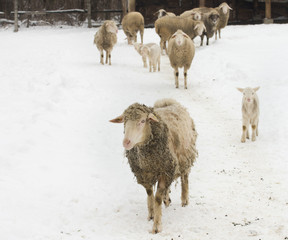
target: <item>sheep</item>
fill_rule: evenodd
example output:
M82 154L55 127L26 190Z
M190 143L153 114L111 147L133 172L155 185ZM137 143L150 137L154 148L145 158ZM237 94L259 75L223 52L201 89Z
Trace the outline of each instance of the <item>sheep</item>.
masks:
M225 2L219 5L219 6L215 8L218 12L220 17L219 21L217 25L215 34L215 38L217 41L217 30L219 34L219 38L221 38L221 29L227 26L228 20L229 20L230 10L234 10Z
M180 17L187 17L192 16L193 19L199 21L202 19L201 13L198 13L200 12L194 10L193 8L192 10L190 10L186 11L181 14L180 13Z
M161 40L160 39L160 44L161 50L165 49L166 53L167 53L165 42L169 40L172 35L179 29L180 29L184 32L192 39L193 39L197 36L202 35L205 29L204 23L201 21L196 21L192 19L192 17L183 18L178 16L174 17L165 16L161 18L160 18L155 21L155 30L156 32L159 36Z
M258 136L259 111L259 100L256 91L258 91L260 87L252 88L246 87L248 88L237 88L239 91L243 93L242 104L242 128L243 132L242 133L241 142L245 142L246 138L249 139L249 124L251 124L252 128L252 141L256 141L256 136Z
M154 108L137 103L132 104L125 110L123 114L109 121L113 123L124 123L124 137L123 144L130 167L136 178L138 183L142 185L146 190L147 194L148 216L148 220L154 219L152 233L157 233L161 231L162 227L162 200L167 208L171 202L169 195L171 183L179 177L181 177L182 192L181 197L182 206L184 207L189 204L189 192L188 179L191 168L198 154L196 147L197 134L193 120L185 108L173 99L162 99L155 102ZM154 198L153 186L158 182L156 194Z
M97 47L100 52L100 63L104 65L104 57L103 50L107 51L106 52L106 65L108 62L108 56L109 58L109 65L111 65L111 53L113 49L113 47L117 42L117 37L118 29L115 22L111 20L106 20L102 25L96 33L94 37L94 43Z
M152 66L153 66L153 70L155 73L156 69L156 68L158 64L158 71L160 71L160 64L161 52L161 48L156 44L155 44L151 46L144 45L141 49L141 56L142 54L143 58L147 58L148 56L149 62L149 72L153 71L152 70Z
M147 63L146 56L143 56L141 50L143 46L147 46L149 47L157 44L155 43L150 43L146 44L138 43L133 43L135 49L142 57L143 62L144 66L145 69L147 67Z
M195 8L194 11L201 13L201 18L205 24L206 30L201 36L201 44L199 45L203 46L203 41L205 35L206 37L206 45L209 45L209 38L212 38L214 34L217 30L217 26L219 21L220 16L217 10L213 8L202 7L200 8Z
M123 30L126 36L127 36L128 44L132 45L132 41L137 42L137 32L140 31L141 41L141 43L143 43L144 25L144 18L141 13L137 12L129 12L129 13L125 15L121 22Z
M173 13L171 12L165 12L167 11L163 9L159 9L158 11L154 13L155 16L156 14L158 18L160 18L167 15L170 16L175 16L173 17L177 16Z
M187 88L187 71L190 67L195 54L195 47L193 41L181 30L177 30L177 32L173 34L169 41L168 46L168 54L171 66L174 68L175 80L175 84L177 89L179 86L178 76L179 76L178 68L180 68L184 67L184 85L186 90Z

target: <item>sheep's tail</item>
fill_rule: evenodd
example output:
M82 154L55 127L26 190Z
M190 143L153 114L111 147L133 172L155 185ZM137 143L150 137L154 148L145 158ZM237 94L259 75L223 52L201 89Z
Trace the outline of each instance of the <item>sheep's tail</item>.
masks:
M155 108L161 108L166 107L172 105L179 104L176 100L168 98L164 99L161 99L155 102L154 107Z

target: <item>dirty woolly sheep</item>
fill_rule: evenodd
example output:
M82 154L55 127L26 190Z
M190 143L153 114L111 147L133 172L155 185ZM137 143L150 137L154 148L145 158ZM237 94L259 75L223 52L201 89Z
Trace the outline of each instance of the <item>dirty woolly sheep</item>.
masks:
M94 43L97 47L100 52L100 63L104 65L104 55L103 50L107 51L106 52L106 65L108 62L108 57L109 59L109 65L111 65L111 53L115 44L116 44L117 40L117 35L118 29L115 22L111 20L106 20L96 33L94 37Z
M220 17L219 21L216 28L217 28L215 34L215 39L217 39L217 31L219 34L219 38L221 38L221 29L227 26L228 20L229 20L230 10L234 10L225 2L219 5L219 6L215 8L218 12Z
M193 40L196 36L200 36L205 31L205 27L203 22L201 21L197 21L193 20L192 16L184 18L178 16L176 17L163 16L165 17L160 18L155 21L155 30L156 32L159 36L161 40L160 41L160 46L162 51L164 48L167 54L166 47L166 46L165 42L169 40L172 35L179 29L180 29L184 32Z
M247 137L248 140L249 138L249 126L251 123L252 131L252 141L256 141L256 136L258 136L259 111L259 100L256 91L258 91L260 87L252 88L248 87L246 88L237 88L239 91L243 93L242 104L242 133L241 142L245 142Z
M175 85L177 89L179 86L179 82L178 78L179 74L178 68L180 68L184 67L184 85L186 90L187 88L187 72L190 67L195 54L195 47L193 41L189 38L187 34L180 30L177 30L177 32L173 34L169 41L168 46L168 54L170 62L171 65L174 70L175 80Z
M171 183L179 177L181 177L182 192L181 197L183 207L189 204L188 181L190 170L198 154L195 145L197 137L194 122L185 108L173 99L163 99L155 102L154 107L150 107L137 103L131 105L125 110L123 114L109 121L115 123L124 123L124 136L123 145L125 149L125 153L132 171L137 179L138 184L141 184L146 190L147 194L148 216L148 220L154 219L152 232L157 233L161 231L162 227L162 200L167 208L171 201L169 197L170 187ZM158 182L155 197L153 191L153 186Z
M128 43L129 44L131 45L133 42L137 42L137 33L139 30L141 38L141 43L143 43L144 25L144 18L141 13L137 12L129 12L129 13L125 15L121 22L122 26L124 32L127 37Z

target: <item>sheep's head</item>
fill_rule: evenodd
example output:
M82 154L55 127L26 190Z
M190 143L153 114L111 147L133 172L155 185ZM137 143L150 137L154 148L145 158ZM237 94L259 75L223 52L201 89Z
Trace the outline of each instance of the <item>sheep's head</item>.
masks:
M206 32L207 31L205 25L202 21L198 21L195 26L194 28L196 35L196 36L200 36L204 33L202 32Z
M111 20L108 20L104 22L104 26L105 26L107 32L112 33L118 34L116 33L118 33L118 29L116 24L115 22Z
M193 21L194 20L199 21L203 18L202 17L201 13L200 13L196 11L191 13Z
M189 36L181 30L179 29L172 35L171 39L174 39L177 46L182 46L185 41L185 38L189 38Z
M167 12L163 9L159 9L158 11L153 14L156 15L157 15L158 19L162 17L167 15Z
M127 150L131 150L135 145L139 144L144 143L146 139L151 135L151 129L150 122L160 122L154 114L153 114L151 109L144 105L136 103L127 108L122 115L109 121L115 123L124 123L124 132L123 147Z
M209 14L208 18L212 25L216 26L218 24L220 16L219 15L217 11L215 11L217 10L213 11Z
M149 47L145 46L144 45L141 49L140 53L143 57L147 57L149 55L150 49Z
M222 2L224 3L220 4L218 8L221 10L222 10L223 14L225 14L225 16L228 12L229 14L229 10L233 10L226 2Z
M134 42L133 44L136 51L141 54L141 47L144 45L141 43L136 43Z
M257 90L259 90L260 87L252 88L246 87L248 88L237 88L239 91L243 93L243 101L249 104L253 103L255 98L256 94L255 94Z

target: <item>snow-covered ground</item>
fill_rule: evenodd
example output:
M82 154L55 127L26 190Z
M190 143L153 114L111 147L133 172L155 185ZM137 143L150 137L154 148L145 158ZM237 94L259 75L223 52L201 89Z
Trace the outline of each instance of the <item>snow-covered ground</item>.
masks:
M222 31L222 39L216 41L212 38L210 46L199 47L199 38L195 40L196 54L188 74L188 91L183 88L183 69L180 73L180 88L175 90L173 72L167 56L162 56L161 72L151 73L142 67L142 60L133 47L127 45L123 31L119 31L117 44L112 53L112 66L99 64L99 52L92 43L95 29L77 28L21 28L18 33L13 33L12 29L0 29L0 226L0 238L4 240L57 240L61 239L142 240L176 239L195 240L288 240L288 123L288 76L287 72L288 54L288 24L279 25L229 26ZM181 208L180 184L173 183L171 196L172 204L169 208L163 208L163 231L156 235L151 234L152 222L147 221L146 193L143 187L137 183L124 156L122 147L123 125L111 124L108 120L120 115L127 106L135 102L144 103L151 106L158 98L173 97L187 108L195 122L199 135L197 143L199 157L190 174L190 206ZM235 87L261 86L258 94L260 101L260 113L259 136L256 142L241 143L241 94ZM153 29L145 29L144 42L160 42Z

